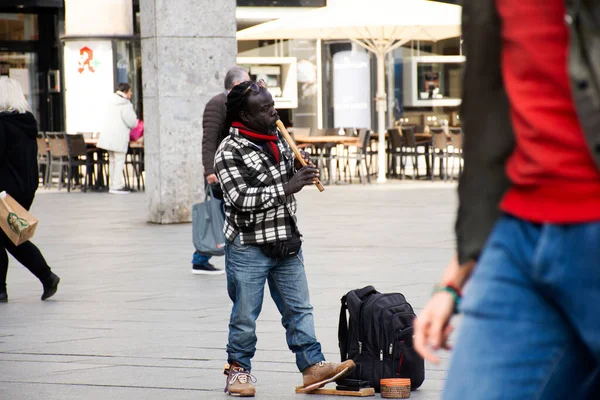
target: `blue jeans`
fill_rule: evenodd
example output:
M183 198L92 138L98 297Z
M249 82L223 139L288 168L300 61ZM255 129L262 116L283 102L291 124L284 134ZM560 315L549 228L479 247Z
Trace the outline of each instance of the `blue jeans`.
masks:
M232 242L227 242L225 255L228 293L233 303L229 326L229 338L227 347L228 363L235 363L247 370L251 371L251 360L256 350L256 320L261 312L266 281L268 283L271 295L282 317L282 324L286 330L286 338L289 349L295 354L297 367L301 371L319 362L324 360L320 344L316 339L313 316L309 298L308 285L304 269L302 253L282 260L276 260L265 256L258 246L241 246L239 236Z
M203 254L197 251L195 251L193 255L192 264L197 265L205 265L208 263L212 256L210 255Z
M444 393L443 399L586 399L598 394L600 354L600 222L567 225L535 224L504 215L494 228L465 293L461 309L464 314L451 362Z

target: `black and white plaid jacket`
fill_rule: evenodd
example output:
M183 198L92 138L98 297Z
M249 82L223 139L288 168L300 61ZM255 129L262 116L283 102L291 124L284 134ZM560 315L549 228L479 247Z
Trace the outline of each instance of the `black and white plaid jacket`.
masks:
M278 147L281 155L279 165L275 165L275 161L273 157L261 149L261 147L241 136L236 128L230 128L230 135L222 141L215 155L215 170L223 190L226 219L224 227L225 237L232 242L239 233L241 244L254 245L276 242L289 239L296 228L296 201L293 195L288 196L284 194L283 186L294 174L294 158L291 149L279 133Z

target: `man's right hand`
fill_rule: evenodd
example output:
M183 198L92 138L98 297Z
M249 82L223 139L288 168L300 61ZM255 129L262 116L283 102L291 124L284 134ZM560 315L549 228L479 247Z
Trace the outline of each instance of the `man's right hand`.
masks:
M206 181L207 179L208 184L214 184L219 182L217 177L216 174L210 174L206 176Z
M284 191L285 195L290 195L298 192L305 186L314 184L316 180L319 176L319 170L313 165L307 165L298 170L288 183L284 185Z

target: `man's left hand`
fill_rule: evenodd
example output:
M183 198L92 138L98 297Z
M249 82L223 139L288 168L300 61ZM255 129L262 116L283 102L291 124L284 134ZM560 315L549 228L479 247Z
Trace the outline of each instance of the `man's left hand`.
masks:
M414 322L414 333L413 340L415 350L425 359L438 365L440 358L433 353L441 348L449 350L448 340L453 328L449 322L454 313L456 305L456 300L449 292L436 292L431 298ZM477 264L472 260L460 265L456 255L448 265L440 283L444 286L448 281L459 288L463 287Z
M303 150L299 150L304 160L308 165L312 165L311 159L310 158L310 154ZM294 164L295 167L298 171L302 166L302 165L298 159L295 159Z

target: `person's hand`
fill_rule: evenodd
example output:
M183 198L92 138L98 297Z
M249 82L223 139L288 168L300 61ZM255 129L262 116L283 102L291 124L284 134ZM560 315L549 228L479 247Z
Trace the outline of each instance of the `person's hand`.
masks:
M434 294L416 320L414 326L414 346L418 353L425 359L437 364L440 360L432 352L441 348L449 350L448 339L453 329L449 323L455 309L455 300L452 294L444 291L441 291ZM445 271L441 282L444 284L452 283L456 288L462 288L470 276L476 265L475 260L468 261L463 264L459 264L458 256L454 256Z
M206 176L206 181L207 179L208 184L214 184L219 182L217 177L216 174L213 173Z
M449 336L453 329L449 322L454 312L455 306L454 297L449 292L440 291L433 295L423 310L416 319L414 325L414 336L413 340L415 349L423 358L436 364L439 364L439 358L432 352L441 349L451 350L448 344Z
M299 150L300 154L301 152L302 157L306 163L306 164L311 165L312 165L311 159L310 158L310 154L303 150ZM294 161L294 165L297 170L298 170L303 167L302 166L300 160L296 159Z
M284 191L285 195L290 195L299 192L304 186L314 184L319 176L319 170L315 166L311 165L307 165L299 169L296 173L284 187Z

